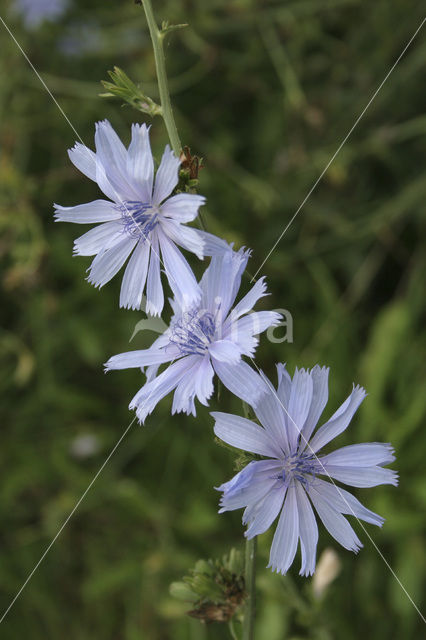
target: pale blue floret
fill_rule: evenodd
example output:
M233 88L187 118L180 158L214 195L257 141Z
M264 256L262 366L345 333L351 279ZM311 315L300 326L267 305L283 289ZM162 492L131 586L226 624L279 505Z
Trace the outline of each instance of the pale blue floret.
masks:
M135 409L140 422L152 412L159 400L174 390L174 396L172 412L196 413L194 398L206 406L213 391L213 378L215 373L230 391L249 401L260 396L265 390L263 379L241 358L245 355L252 356L256 348L259 334L280 321L280 314L270 311L248 313L257 301L266 294L266 286L263 278L257 282L236 306L232 309L241 281L241 277L250 254L243 250L236 252L229 248L223 255L213 257L200 282L201 297L198 304L185 305L176 298L172 303L174 315L167 330L149 349L120 354L112 357L106 364L106 370L146 367L147 382L131 401L130 408ZM157 375L159 365L171 362L163 372Z
M149 141L149 130L145 124L132 126L132 138L128 149L124 146L108 121L97 123L95 137L96 153L78 142L69 152L70 161L85 175L96 182L109 200L99 200L72 207L55 206L55 220L85 224L100 223L75 241L74 255L95 256L89 269L88 282L100 288L113 278L128 260L121 286L120 307L139 309L145 290L147 301L147 313L160 316L164 303L164 296L161 280L161 267L163 267L175 297L188 304L196 304L200 299L201 291L187 262L176 245L180 246L201 258L224 252L229 245L209 233L185 226L197 217L199 209L205 202L204 196L186 193L170 196L177 185L180 162L167 145L154 181L154 164Z
M34 29L36 28L45 21L56 21L64 14L69 4L69 0L14 0L13 6L13 10L17 13L21 14L25 26L29 29Z
M277 389L263 376L267 391L256 403L250 402L260 424L238 416L217 412L212 414L216 421L214 429L216 435L228 444L265 458L251 462L229 481L217 488L221 491L220 512L244 508L243 523L249 526L244 534L249 539L264 532L279 518L271 548L269 566L275 571L285 574L293 562L300 541L302 575L311 575L315 570L318 529L312 506L331 535L345 548L356 552L363 546L344 516L350 515L380 527L385 519L363 506L352 494L334 484L334 479L355 487L370 487L382 484L397 485L397 472L383 467L396 459L391 445L382 443L368 443L346 446L326 455L319 452L325 445L345 430L366 394L362 387L355 387L349 397L325 424L311 437L328 399L328 368L316 366L311 371L297 370L291 379L283 364L277 365L279 382ZM325 475L331 482L319 478Z

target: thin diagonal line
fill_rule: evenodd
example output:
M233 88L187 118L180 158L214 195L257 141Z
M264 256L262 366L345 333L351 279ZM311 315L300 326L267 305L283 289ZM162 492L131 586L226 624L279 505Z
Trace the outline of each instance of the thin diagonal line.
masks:
M304 443L321 467L323 471L322 475L326 475L339 494L341 499L344 501L352 515L353 515L379 555L406 596L424 623L426 624L426 619L393 569L365 527L361 520L357 517L352 508L343 494L339 486L338 486L312 448L309 441L305 437L302 431L288 412L278 395L274 387L267 377L263 375L253 358L249 357L252 363L277 400L287 416L290 419Z
M426 17L420 25L360 115L317 180L304 200L253 277L253 281L276 247L332 163L393 71L420 30L426 20ZM39 567L93 485L127 434L136 419L136 415L122 435L86 489L63 524L47 548L0 619L1 624ZM314 452L296 424L280 401L273 386L269 383L273 391L285 412L292 421L307 446L311 451L336 489L354 516L380 556L422 619L426 624L426 620L388 562L346 500L338 487ZM84 143L81 137L35 67L1 16L0 21L3 25L43 86L59 110L82 144ZM131 212L127 211L134 222ZM260 372L254 361L252 360L255 367ZM155 253L150 242L147 238L151 248ZM128 209L123 201L124 208ZM161 258L157 256L162 264Z
M78 508L105 467L108 463L119 446L126 436L136 419L136 416L135 416L113 448L108 456L99 469L82 495L46 549L28 576L0 619L0 624L3 622L10 610L18 599L45 558Z
M61 113L64 118L80 141L80 142L84 144L82 139L61 106L56 99L42 77L41 76L16 38L2 17L0 15L0 21L16 45L31 68L49 95Z
M39 560L28 576L23 584L5 611L0 619L0 625L22 593L45 558L68 523L115 452L128 433L137 416L135 416L110 453L84 492ZM85 145L83 140L58 102L20 44L2 17L0 15L0 21L3 25L10 36L51 98L68 124L82 144ZM147 237L146 239L151 249L158 258L165 270L166 274L176 282L174 276L168 272L160 257L154 249L150 241ZM136 224L132 214L127 208L126 204L122 200L122 204L133 221Z
M62 532L95 482L118 448L121 443L124 439L137 418L137 413L117 442L104 462L78 501L45 551L35 566L32 570L23 584L0 619L0 624L1 624L39 567ZM153 388L145 401L148 402L155 390Z
M8 33L39 80L59 110L62 115L73 131L81 143L86 146L83 140L62 108L36 68L2 17L0 15L0 21L3 25ZM165 272L169 281L173 281L177 285L177 281L174 275L168 271L161 257L154 248L148 236L146 236L145 239L154 255L157 257ZM135 225L139 226L125 202L118 196L122 207L123 207Z
M373 94L361 113L356 120L315 182L278 238L256 272L251 281L255 280L256 277L270 257L295 219L310 197L349 138L377 96L392 73L401 60L421 29L426 20L425 17L412 36L376 90Z

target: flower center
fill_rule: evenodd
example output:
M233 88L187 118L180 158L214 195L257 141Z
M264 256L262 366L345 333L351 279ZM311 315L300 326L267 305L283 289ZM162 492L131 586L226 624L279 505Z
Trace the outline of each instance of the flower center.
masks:
M208 312L204 312L196 310L186 312L171 324L171 335L170 342L178 346L182 355L204 355L213 339L216 329L213 315Z
M124 226L124 231L133 237L137 237L146 239L151 231L155 228L159 221L159 209L150 203L146 203L135 201L127 201L117 207L121 213Z
M314 478L318 468L315 457L316 456L304 453L301 454L296 452L290 456L286 457L283 462L283 466L280 477L284 482L289 483L293 480L297 480L306 486L310 479Z

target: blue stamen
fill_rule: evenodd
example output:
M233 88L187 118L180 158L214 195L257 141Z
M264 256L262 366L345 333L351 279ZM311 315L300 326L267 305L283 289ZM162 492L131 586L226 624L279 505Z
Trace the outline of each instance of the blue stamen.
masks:
M317 467L315 456L296 452L286 457L283 461L283 467L280 475L278 476L283 482L288 483L293 479L298 481L304 485L307 486L310 480L315 479L318 468Z
M133 237L138 237L146 239L150 233L159 222L158 217L159 212L157 208L152 206L151 203L146 203L135 201L127 201L122 204L116 206L121 213L124 226L124 231Z
M213 339L216 329L213 315L208 312L202 312L196 310L185 313L171 325L171 335L170 342L178 346L182 355L204 355Z

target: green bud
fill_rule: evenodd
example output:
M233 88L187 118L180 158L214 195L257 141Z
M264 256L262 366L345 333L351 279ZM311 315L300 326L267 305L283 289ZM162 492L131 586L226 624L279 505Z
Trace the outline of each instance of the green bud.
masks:
M199 601L199 596L186 584L183 582L173 582L169 588L170 594L174 597L179 600L196 603L198 599Z
M107 93L100 94L101 97L117 97L136 109L153 117L157 115L162 115L162 108L149 97L144 94L140 87L135 84L119 67L115 66L113 71L107 71L112 81L102 81L102 85L107 89Z
M190 616L205 621L227 622L236 615L240 615L246 595L243 574L244 562L242 553L232 548L229 554L220 559L198 560L194 568L190 570L188 575L184 577L182 582L175 582L170 587L170 594L180 600L185 600L194 604L194 609L188 612Z

